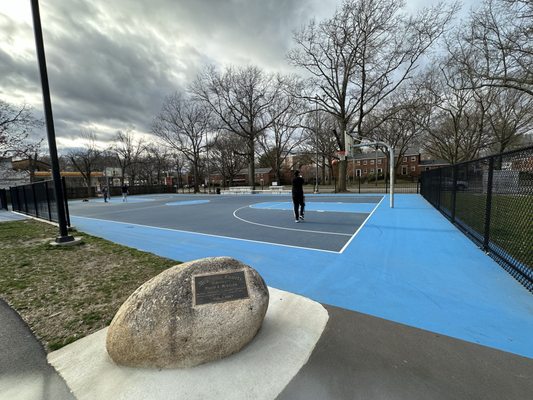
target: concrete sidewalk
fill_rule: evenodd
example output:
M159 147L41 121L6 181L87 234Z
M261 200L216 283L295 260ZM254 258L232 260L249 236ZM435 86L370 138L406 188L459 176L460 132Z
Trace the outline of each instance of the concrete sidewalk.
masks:
M28 218L25 216L12 212L6 210L0 209L0 222L4 222L22 220Z

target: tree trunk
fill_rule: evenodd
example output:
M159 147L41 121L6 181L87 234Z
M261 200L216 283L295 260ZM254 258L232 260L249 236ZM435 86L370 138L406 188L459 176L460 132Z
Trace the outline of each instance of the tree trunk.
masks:
M345 160L340 160L338 164L339 173L338 174L338 192L345 192L347 191L346 186L346 179L347 165L347 161Z
M254 140L250 138L249 145L249 156L248 177L248 183L252 188L252 190L255 190L255 167L254 160L255 162Z
M198 175L199 175L198 170L198 164L199 163L195 162L193 164L193 169L194 187L194 193L198 193L199 192L199 188Z
M92 194L91 187L91 171L88 171L87 176L87 196L88 200L90 198Z
M322 159L321 166L322 164L321 174L321 181L323 185L326 181L326 159L324 155L323 154ZM320 166L319 167L320 169Z
M346 187L346 183L347 161L345 160L339 160L338 167L338 173L337 192L345 192L347 191ZM340 132L341 136L339 141L340 143L340 151L346 150L345 136L346 128L347 130L347 125L346 121L341 119L339 122Z

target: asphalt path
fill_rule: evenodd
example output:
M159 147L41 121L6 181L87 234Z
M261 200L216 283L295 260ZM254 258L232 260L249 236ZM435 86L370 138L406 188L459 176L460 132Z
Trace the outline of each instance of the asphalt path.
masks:
M69 400L74 398L64 381L46 360L46 354L41 344L35 337L28 326L13 309L12 309L0 298L0 399L27 400L37 399L46 400Z

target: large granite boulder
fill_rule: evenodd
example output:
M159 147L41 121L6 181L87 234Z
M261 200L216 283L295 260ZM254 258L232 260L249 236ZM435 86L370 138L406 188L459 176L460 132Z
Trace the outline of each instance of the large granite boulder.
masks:
M112 321L108 331L106 345L108 353L117 364L129 366L166 368L189 367L222 358L237 352L254 338L262 324L269 302L268 290L261 276L252 268L230 257L217 257L197 260L178 265L166 270L139 287L120 308Z

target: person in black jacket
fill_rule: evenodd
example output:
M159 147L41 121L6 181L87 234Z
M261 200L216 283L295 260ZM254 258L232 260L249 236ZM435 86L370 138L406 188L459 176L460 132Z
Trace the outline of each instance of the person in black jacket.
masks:
M302 177L301 178L300 173L297 169L294 173L294 177L292 181L292 197L294 209L295 221L297 223L304 220L304 210L305 206L303 188L304 181Z
M123 201L123 202L127 202L127 197L129 193L129 189L127 185L124 183L121 188L122 195Z

